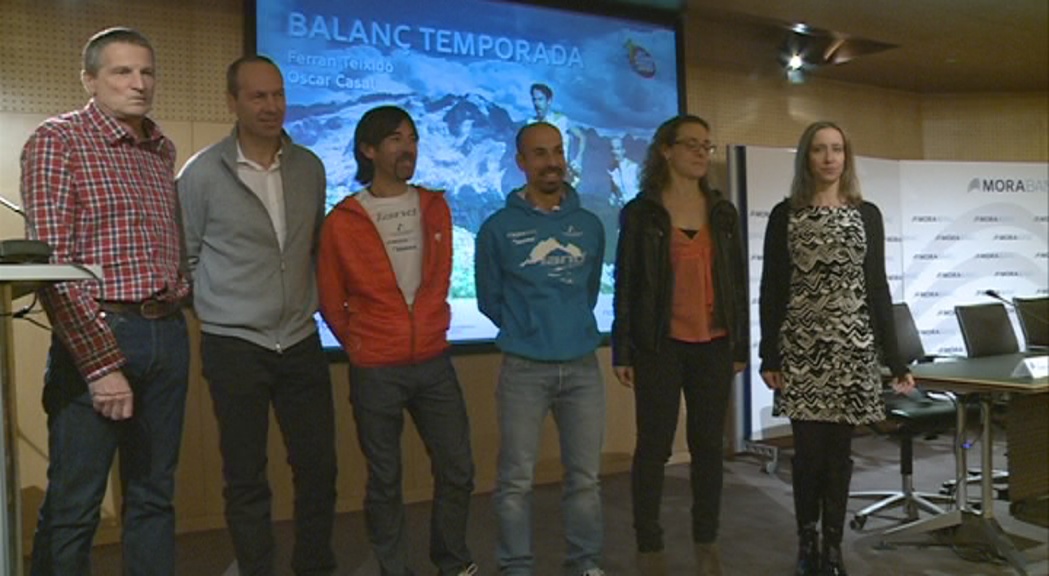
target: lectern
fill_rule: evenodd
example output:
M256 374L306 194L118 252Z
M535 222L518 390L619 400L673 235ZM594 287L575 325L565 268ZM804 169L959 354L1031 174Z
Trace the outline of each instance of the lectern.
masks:
M12 301L50 283L100 278L100 268L57 264L0 264L0 414L3 438L0 444L0 458L4 466L0 470L0 569L4 575L19 576L23 575L21 547L21 499L18 474L17 441L18 437L16 393L14 381L14 348L12 324Z

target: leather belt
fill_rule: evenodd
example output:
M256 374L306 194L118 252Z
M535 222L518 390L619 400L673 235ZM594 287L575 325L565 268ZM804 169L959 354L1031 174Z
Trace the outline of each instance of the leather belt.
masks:
M174 314L180 310L181 306L180 302L150 299L139 302L111 301L100 301L99 306L101 311L120 314L130 314L137 315L149 320L163 319Z

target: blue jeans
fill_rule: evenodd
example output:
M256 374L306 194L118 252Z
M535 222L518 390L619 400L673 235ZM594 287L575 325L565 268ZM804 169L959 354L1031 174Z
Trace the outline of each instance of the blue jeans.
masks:
M559 431L561 459L564 471L562 506L567 555L564 564L564 573L574 576L599 565L603 538L603 523L599 479L599 472L605 425L605 405L604 382L594 353L566 362L539 362L508 354L503 359L497 392L497 404L501 441L498 463L495 503L499 527L497 557L500 574L516 576L534 574L534 559L532 541L532 490L543 422L548 411L552 411Z
M297 576L319 576L335 573L336 563L331 544L336 496L336 458L333 402L329 368L316 333L280 352L267 349L242 339L204 333L200 342L203 372L208 381L220 434L220 446L223 462L225 513L241 576L271 576L275 573L271 507L271 491L266 472L269 416L272 405L287 453L287 459L293 473L295 537L291 565Z
M34 541L31 572L32 576L74 576L90 574L90 552L113 459L119 448L122 491L122 529L123 573L128 576L173 576L175 564L175 517L173 504L176 469L183 426L189 355L185 320L180 312L161 320L147 320L137 315L106 313L106 320L128 362L122 369L134 392L134 417L121 423L103 417L94 410L86 382L80 375L67 348L53 336L45 377L43 404L48 417L50 459L47 491L41 507Z
M431 467L434 478L434 492L430 531L430 558L442 576L457 574L473 562L466 544L466 528L474 474L468 420L462 393L455 371L447 354L416 364L369 368L350 366L351 399L361 449L367 460L368 474L364 507L368 536L383 576L408 576L412 573L407 566L407 539L402 492L401 438L404 422L404 410L410 414L431 459Z

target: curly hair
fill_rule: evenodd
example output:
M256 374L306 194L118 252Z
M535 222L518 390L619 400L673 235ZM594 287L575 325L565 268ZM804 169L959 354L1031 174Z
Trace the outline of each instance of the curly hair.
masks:
M640 178L640 185L641 193L660 202L663 191L670 183L670 168L662 150L673 145L677 139L680 127L686 124L699 124L710 132L710 126L708 122L698 116L685 114L673 117L662 124L657 129L649 146ZM706 194L710 194L712 190L705 175L699 182L700 189Z

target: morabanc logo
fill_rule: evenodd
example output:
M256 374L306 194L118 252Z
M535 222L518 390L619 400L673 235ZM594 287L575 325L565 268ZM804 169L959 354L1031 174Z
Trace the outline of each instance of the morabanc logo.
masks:
M968 192L1006 193L1049 192L1049 179L1015 178L996 178L986 179L985 178L972 178L968 186Z

